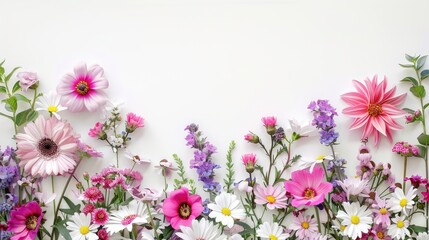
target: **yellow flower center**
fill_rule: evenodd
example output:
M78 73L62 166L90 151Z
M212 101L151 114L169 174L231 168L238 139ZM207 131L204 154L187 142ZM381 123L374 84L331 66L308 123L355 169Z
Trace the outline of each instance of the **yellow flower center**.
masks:
M222 208L221 212L223 212L221 213L227 216L230 216L231 214L231 210L228 208Z
M269 238L271 240L278 240L278 239L275 235L271 234L270 233Z
M376 117L383 113L383 110L381 105L379 104L369 104L368 108L367 112L368 110L368 115L373 116L371 117Z
M314 198L316 194L314 190L310 188L306 188L308 189L305 189L304 194L303 194L306 199L309 200Z
M378 231L377 234L376 234L379 239L384 239L384 233L380 231Z
M307 221L305 221L301 223L302 228L307 229L308 229L310 225L309 224Z
M401 199L399 203L402 208L403 208L407 205L407 201L408 202L406 198L402 198L404 199Z
M387 209L385 208L381 208L379 212L381 213L379 214L385 215L387 213Z
M274 196L270 195L268 195L267 197L266 195L266 200L271 204L275 203L276 202L276 198Z
M191 214L192 210L190 205L187 203L182 203L179 208L179 213L180 217L184 219L188 219Z
M80 233L83 235L85 235L89 233L89 231L90 231L88 226L81 226L80 229Z
M354 215L351 217L351 223L355 225L359 224L360 222L360 218L358 216Z
M403 221L399 220L398 219L397 226L399 228L403 228L405 224L404 223Z
M319 161L324 159L326 157L323 155L318 155L320 156L316 157L316 160L320 160Z
M346 228L346 226L345 225L341 225L340 228L340 229L343 233Z
M55 106L49 106L48 109L49 112L57 112L58 110L59 109Z

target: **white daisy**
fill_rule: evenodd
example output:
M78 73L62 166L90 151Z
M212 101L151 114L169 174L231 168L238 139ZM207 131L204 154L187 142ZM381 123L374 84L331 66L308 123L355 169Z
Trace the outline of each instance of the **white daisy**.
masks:
M181 226L180 227L181 232L177 232L176 235L180 237L181 239L186 240L202 240L200 239L207 240L225 240L228 238L224 235L222 235L218 228L215 226L209 221L203 218L199 221L195 219L193 220L192 221L191 227Z
M273 223L265 222L263 224L258 227L260 228L256 230L257 234L257 236L263 239L270 239L270 240L274 239L279 240L283 240L287 239L290 235L289 234L284 232L283 227L279 226L277 223Z
M341 210L338 212L337 217L342 220L341 225L345 226L344 233L351 238L354 239L362 237L362 233L367 233L371 227L372 222L373 224L372 217L372 212L365 207L361 207L357 202L350 203L345 201L342 205L343 205L345 211Z
M416 236L416 240L429 240L429 234L427 233L419 233L417 237Z
M38 106L34 109L37 111L46 111L53 115L59 120L61 120L61 118L58 112L68 109L67 108L60 105L61 96L59 95L55 92L52 91L47 94L47 96L40 96L36 102L36 106Z
M346 193L347 197L347 199L350 199L350 196L354 196L369 197L368 192L369 192L368 181L369 180L362 180L359 178L348 178L341 181L337 181L337 182L342 188Z
M212 210L209 215L210 218L215 218L215 222L220 222L224 225L230 228L234 225L234 219L240 219L238 220L244 219L246 215L244 210L241 205L239 200L238 200L236 195L231 194L229 193L223 192L219 195L215 197L215 203L208 203L208 208Z
M289 119L290 128L287 129L290 130L296 134L298 139L302 137L307 137L316 135L317 131L317 129L312 125L310 121L298 121L295 119Z
M415 203L412 199L416 196L415 191L416 193L416 189L412 188L409 189L406 195L404 193L402 189L398 188L396 188L394 192L393 194L392 192L392 197L388 200L387 207L391 212L397 213L402 211L405 215L408 215L407 210L408 209L412 209L412 208Z
M96 234L98 226L93 224L91 224L91 216L90 214L86 215L83 213L75 213L71 218L71 222L67 222L67 228L70 232L70 234L72 238L72 240L96 240L99 238Z
M116 233L126 228L128 231L132 231L133 224L144 224L148 222L148 217L149 217L147 209L143 202L134 200L125 206L120 206L119 210L113 211L109 217L109 221L106 223L105 227L108 233L111 234Z
M308 238L318 231L317 221L316 220L311 218L311 216L305 216L301 214L297 217L293 216L292 222L289 228L295 231L296 231L296 236L300 239L302 239L306 237Z
M310 173L312 173L314 168L316 165L317 164L322 164L325 159L327 160L331 160L334 158L331 156L327 156L321 155L314 158L300 158L297 163L297 169L300 170L309 168Z
M410 231L407 229L409 225L409 221L407 220L405 220L405 216L399 217L400 216L396 216L396 217L392 219L393 224L390 225L388 229L388 235L394 238L401 239L405 239L405 236L410 236Z

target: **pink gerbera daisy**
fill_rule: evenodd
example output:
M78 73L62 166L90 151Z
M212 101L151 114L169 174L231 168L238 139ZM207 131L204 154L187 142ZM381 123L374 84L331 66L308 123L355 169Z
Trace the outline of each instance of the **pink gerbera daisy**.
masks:
M103 77L104 73L103 68L97 65L93 65L88 70L86 64L79 64L74 69L74 74L66 74L57 87L58 94L62 96L62 104L68 108L72 112L79 112L85 110L92 112L97 110L106 103L107 99L106 95L102 90L107 88L109 84L107 80Z
M21 161L20 161L19 165L24 168L25 172L34 176L39 175L43 177L50 175L60 175L73 169L76 164L76 151L78 147L78 137L73 131L73 129L69 123L55 118L50 118L46 119L41 116L34 123L32 122L28 123L24 128L24 133L20 133L16 135L17 145L18 150L16 152Z
M365 84L355 80L353 82L358 92L350 92L342 95L341 98L350 106L344 109L343 113L353 118L354 120L351 126L351 130L363 127L364 130L362 136L363 139L368 137L374 134L374 139L375 145L378 145L381 134L387 137L392 142L392 130L398 130L402 128L394 119L404 116L404 112L397 107L400 104L405 100L406 93L398 96L394 96L396 90L396 86L389 90L386 89L387 85L387 81L386 76L382 82L378 83L376 75L372 80L368 79L365 80Z
M271 210L273 210L277 208L285 208L287 199L286 195L286 191L283 185L279 184L275 186L268 185L267 187L264 187L259 184L255 186L255 192L254 192L256 196L255 202L258 204L267 204L267 208Z
M10 218L8 222L8 231L15 233L10 240L29 239L35 239L43 216L42 210L38 203L34 201L32 201L16 209L11 211Z
M190 196L188 188L183 187L182 188L171 192L169 197L165 200L163 204L162 209L167 221L170 223L173 228L177 230L182 226L191 226L192 220L199 216L203 209L202 201L200 196L195 194Z
M324 178L324 170L320 167L316 166L311 174L307 169L292 172L292 180L284 182L285 186L287 192L291 193L293 197L292 204L295 207L304 206L302 205L310 206L314 206L319 204L323 202L325 195L331 191L333 187L331 183L327 182L322 182Z
M288 227L292 230L296 231L296 236L300 239L314 239L310 237L312 236L312 235L318 232L318 228L317 221L310 216L302 214L293 217L291 225Z

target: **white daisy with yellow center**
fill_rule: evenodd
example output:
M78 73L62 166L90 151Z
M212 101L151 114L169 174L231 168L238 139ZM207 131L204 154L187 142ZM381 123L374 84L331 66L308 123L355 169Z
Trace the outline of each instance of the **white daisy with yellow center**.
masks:
M339 211L337 215L337 218L341 219L341 226L345 226L344 230L344 234L353 239L361 238L363 233L368 233L369 229L370 229L373 222L372 217L372 212L364 206L362 207L359 203L355 202L351 203L345 202L342 205L344 209Z
M416 194L416 189L412 188L409 189L406 195L404 193L402 189L398 188L397 187L389 200L388 199L387 206L388 210L397 213L402 211L405 215L409 215L408 214L407 210L412 209L414 204L413 198L415 198Z
M405 239L406 236L410 236L410 231L408 230L409 222L408 220L405 220L405 216L396 216L396 217L392 219L392 221L393 223L389 226L388 231L388 235L393 238L398 239Z
M210 218L215 218L215 222L221 222L223 226L228 226L229 228L233 227L235 218L236 219L240 220L245 218L246 216L244 209L241 205L240 201L238 200L236 195L231 194L229 193L223 192L215 198L215 203L207 204L208 208L212 210L209 215Z
M98 238L97 234L96 234L98 226L93 224L91 224L91 216L90 214L86 215L83 213L76 213L71 217L71 221L67 223L67 228L70 232L70 233L72 240L79 240L83 239L90 240L97 240Z
M53 115L59 120L61 119L60 115L57 113L67 109L67 107L64 107L60 105L60 103L61 97L57 94L55 92L51 91L45 96L40 96L36 102L36 106L35 110L38 111L46 111Z
M257 236L261 238L261 239L278 240L284 240L290 237L289 233L285 233L283 227L279 226L277 223L273 223L265 222L255 231L257 232Z

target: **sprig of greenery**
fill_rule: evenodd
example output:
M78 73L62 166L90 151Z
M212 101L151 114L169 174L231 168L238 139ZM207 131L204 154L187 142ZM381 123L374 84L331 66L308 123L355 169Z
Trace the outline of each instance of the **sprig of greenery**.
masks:
M234 177L235 172L234 170L234 166L232 158L232 153L236 146L235 141L231 141L229 147L226 158L227 160L226 164L227 170L226 178L224 180L225 185L224 187L226 191L226 192L231 193L233 192L233 190L232 186L234 182L235 178Z
M181 179L174 179L174 188L177 189L181 188L184 185L189 185L191 195L196 193L195 181L186 177L185 174L185 170L183 162L178 156L177 154L173 154L174 161L175 161L178 166L178 171L177 173L180 178Z

